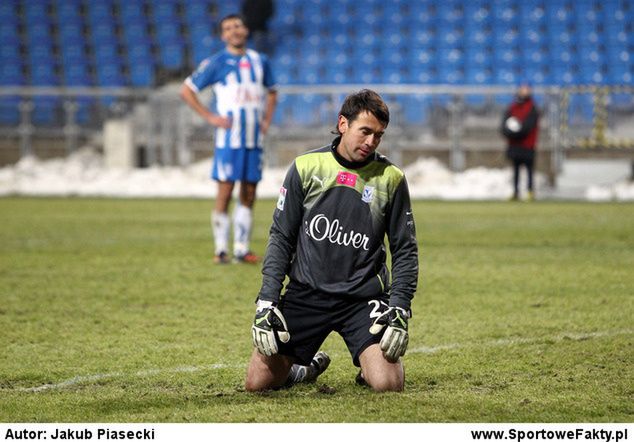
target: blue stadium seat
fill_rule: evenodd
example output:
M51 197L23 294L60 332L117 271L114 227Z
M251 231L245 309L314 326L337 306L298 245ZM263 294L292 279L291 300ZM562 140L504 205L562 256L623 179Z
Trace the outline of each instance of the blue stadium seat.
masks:
M551 68L549 75L549 79L548 82L552 84L567 86L580 83L580 77L578 73L572 66L560 65L556 65Z
M122 28L122 41L126 44L132 44L143 43L150 44L152 40L149 33L147 24L143 22L135 22L128 24Z
M0 22L0 37L3 44L8 44L8 41L15 42L19 42L19 32L17 23L8 21L6 22Z
M488 26L492 25L493 17L489 6L485 4L477 2L466 2L465 7L465 25L471 24L479 27Z
M129 64L140 63L146 63L154 60L154 56L150 44L144 43L135 43L127 46L127 59Z
M19 106L21 101L19 97L7 96L0 96L0 126L16 126L20 121L20 115ZM1 76L0 79L1 82Z
M170 43L165 45L164 45L159 48L159 61L162 66L169 69L179 69L183 67L185 62L184 53L184 46L180 44L176 43Z
M162 2L154 2L152 5L152 12L150 16L151 21L157 24L174 23L179 23L179 17L176 10L175 3L168 1L164 1Z
M86 49L82 42L77 44L68 44L60 48L60 58L62 66L68 66L76 64L88 64L88 57L86 53Z
M34 125L39 126L52 126L61 124L61 106L62 102L59 97L41 96L35 96L33 99L34 110L31 114L31 120Z
M28 50L27 60L32 64L54 64L56 60L55 59L53 47L51 41L42 41L38 43L31 45Z
M40 2L34 1L32 2L25 2L24 6L23 15L26 22L30 26L37 25L45 23L50 23L49 11L49 7L47 2Z
M430 47L435 45L437 37L434 27L423 27L415 30L413 35L411 44L417 47Z
M185 43L181 32L180 25L175 23L165 22L156 25L155 31L155 35L156 43L161 46L164 45L176 44L180 44Z
M16 62L20 62L21 57L21 53L19 45L7 44L2 44L0 47L0 59L2 62L2 64L15 64Z
M81 5L81 1L73 1L69 0L67 1L56 2L56 9L57 23L61 25L61 24L72 23L82 23Z
M603 84L606 80L606 73L602 66L598 65L585 65L580 67L579 77L578 78L582 81L578 81L579 84Z
M307 94L289 96L289 101L293 111L291 118L292 123L304 125L319 125L323 119L324 113L327 107L326 99L323 95Z
M150 63L141 63L137 62L130 66L130 83L132 86L143 87L149 87L153 85L155 81L155 74L154 65Z
M15 5L10 1L0 2L0 22L17 22L17 14Z
M94 55L95 62L97 66L101 66L105 64L116 63L120 62L120 53L118 45L109 43L105 43L103 44L98 44L93 47Z
M616 85L628 85L630 86L634 84L634 70L631 63L629 65L623 64L615 64L609 63L607 70L607 76L606 80L607 84Z
M122 73L122 69L121 65L113 63L109 63L99 67L96 71L96 78L98 86L125 86L126 82L124 77Z
M60 45L76 45L83 44L85 40L84 32L84 28L82 23L63 23L58 26L58 41Z
M204 2L192 2L184 8L184 12L185 22L190 25L197 24L207 24L211 29L211 19L209 6Z
M539 30L539 28L532 28L523 28L519 36L519 40L518 44L524 48L529 47L534 48L543 46L547 44L547 38L545 33Z
M120 25L122 26L124 33L126 27L136 24L139 25L148 25L148 19L143 10L142 6L133 2L128 4L122 5L118 16Z
M59 78L56 73L54 66L51 64L43 64L39 63L32 66L31 65L30 84L34 86L55 86L59 85Z
M553 28L569 28L574 22L574 12L569 4L563 4L559 2L546 2L545 5L546 20L549 26Z
M25 79L20 60L16 63L4 63L0 65L0 86L20 86L25 85L26 81Z
M517 70L507 67L497 66L493 66L494 71L493 74L494 82L498 84L515 85L517 84L520 78L518 74Z
M523 78L527 80L534 85L544 85L548 83L548 69L547 65L539 66L529 65L523 69L522 74Z
M90 41L94 44L117 44L118 40L116 36L116 31L115 27L113 23L104 22L100 22L90 27Z
M64 84L69 87L84 87L91 86L95 83L92 78L88 64L73 63L73 64L64 65L64 76Z
M485 65L474 67L467 66L465 73L465 80L466 84L475 85L486 85L492 83L493 81L492 69L488 66Z

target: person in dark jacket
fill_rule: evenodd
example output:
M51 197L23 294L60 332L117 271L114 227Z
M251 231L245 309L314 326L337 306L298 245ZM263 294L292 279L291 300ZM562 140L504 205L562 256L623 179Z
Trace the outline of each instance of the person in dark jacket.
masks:
M369 89L347 96L339 113L335 139L330 144L298 156L290 167L280 191L262 270L263 277L252 329L254 348L248 369L245 386L247 391L259 391L314 379L328 366L329 358L325 353L317 351L330 333L335 331L343 337L355 366L360 367L357 383L367 385L376 391L401 391L404 387L404 372L401 360L408 345L408 320L418 277L418 252L414 222L406 178L401 170L376 151L389 121L389 110L379 95ZM388 265L384 241L387 237L390 249L391 269ZM289 281L282 295L284 281L288 275Z
M272 47L269 36L268 22L275 12L273 0L243 0L241 12L245 20L245 23L250 33L250 39L253 44L255 50L261 53L264 53L270 56Z
M505 112L501 130L507 141L507 155L513 166L513 193L512 200L519 200L519 181L520 167L524 165L527 172L527 181L528 199L532 201L535 197L533 177L538 133L539 114L531 95L531 86L525 83L520 85L515 99Z

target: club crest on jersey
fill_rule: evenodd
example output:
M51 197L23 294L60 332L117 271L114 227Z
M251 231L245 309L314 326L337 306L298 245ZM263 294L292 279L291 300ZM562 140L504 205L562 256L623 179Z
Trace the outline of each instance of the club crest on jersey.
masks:
M280 189L280 192L277 203L277 208L281 211L285 210L284 209L285 202L287 191L287 189L282 186Z
M362 198L362 201L369 204L373 200L375 188L371 186L366 185L363 190L361 200Z
M349 172L341 171L340 171L337 176L336 183L351 187L355 187L358 176L355 174Z

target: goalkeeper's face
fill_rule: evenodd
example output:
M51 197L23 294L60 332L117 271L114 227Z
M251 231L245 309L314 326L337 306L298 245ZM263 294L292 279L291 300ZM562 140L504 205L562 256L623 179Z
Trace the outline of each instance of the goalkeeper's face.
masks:
M339 115L338 128L341 135L341 140L337 152L348 161L357 162L364 162L378 147L385 130L385 127L371 112L363 111L353 120L348 120L345 116Z
M221 39L228 45L235 48L243 48L246 46L248 35L248 29L240 18L231 18L224 21L221 26Z

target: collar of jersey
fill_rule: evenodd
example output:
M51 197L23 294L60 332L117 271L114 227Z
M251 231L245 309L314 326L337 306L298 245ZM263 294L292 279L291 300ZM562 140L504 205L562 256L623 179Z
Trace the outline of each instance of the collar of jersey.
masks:
M363 167L375 160L376 152L374 152L365 160L361 162L354 162L347 160L340 155L336 150L341 140L341 136L338 136L332 141L331 146L331 151L334 157L339 164L349 169L358 169Z

